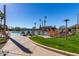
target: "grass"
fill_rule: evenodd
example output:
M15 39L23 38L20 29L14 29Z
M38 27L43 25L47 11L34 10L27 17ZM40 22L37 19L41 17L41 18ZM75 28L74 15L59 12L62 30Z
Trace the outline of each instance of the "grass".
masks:
M0 50L2 48L7 41L7 39L5 38L0 37Z
M71 52L79 54L79 33L75 34L74 34L70 36L68 36L68 40L64 40L66 39L64 37L50 38L45 38L38 36L31 36L30 39L36 42L44 45L50 47L60 49L62 50Z

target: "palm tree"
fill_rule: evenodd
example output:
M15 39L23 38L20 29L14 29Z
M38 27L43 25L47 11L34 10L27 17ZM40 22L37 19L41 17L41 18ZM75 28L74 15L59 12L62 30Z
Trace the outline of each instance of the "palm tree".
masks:
M79 13L77 16L77 23L76 28L76 32L77 34L77 29L79 29L78 27L79 23Z
M0 21L2 25L2 20L4 19L4 15L0 10Z
M3 26L2 28L3 24L2 26L2 21L4 17L4 13L3 15L2 11L0 11L0 29L2 33Z
M44 20L44 28L46 25L46 20Z
M44 16L44 26L45 28L47 16Z
M36 29L36 23L35 21L34 26Z
M35 35L36 26L36 23L35 21L33 29Z
M47 16L44 16L44 25L43 30L44 32L42 33L45 33L45 29L46 23Z
M42 21L43 20L39 19L40 23L39 30L39 35L41 33Z
M77 16L77 26L79 23L79 13Z
M4 15L0 10L0 24L2 27L2 20L4 19Z
M6 5L4 5L4 34L6 37Z
M43 28L43 19L42 21L42 25L41 25Z
M66 25L65 31L66 29L65 34L65 38L67 41L67 22L70 20L68 19L63 20L65 21Z
M40 23L40 27L39 28L41 27L41 19L39 19Z
M47 16L44 16L45 19L47 19Z

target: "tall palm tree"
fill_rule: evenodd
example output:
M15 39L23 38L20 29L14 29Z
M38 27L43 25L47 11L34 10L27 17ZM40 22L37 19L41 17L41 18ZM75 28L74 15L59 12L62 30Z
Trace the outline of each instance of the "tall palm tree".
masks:
M35 34L36 28L36 22L34 22L34 27L32 28L33 32L33 34Z
M34 26L36 29L36 23L35 21Z
M70 20L68 19L63 20L65 21L66 25L65 31L66 29L65 34L65 38L67 41L67 22Z
M45 29L46 23L47 16L44 16L44 27L43 28L44 32L42 33L45 33Z
M40 23L40 28L41 26L41 19L39 19Z
M44 26L45 28L47 16L44 16Z
M6 5L4 5L4 34L6 37Z
M0 10L0 25L2 25L2 20L4 19L4 15Z
M2 20L4 19L4 15L0 10L0 21L2 25Z
M0 29L1 33L3 28L2 25L3 27L2 23L3 18L4 20L4 15L0 9ZM2 35L1 36L2 38Z
M47 16L44 16L45 19L47 19Z
M77 16L77 26L79 23L79 13Z
M79 23L79 13L77 16L77 23L76 28L76 32L77 34L77 29L79 29L78 27Z
M44 20L44 28L46 25L46 20Z

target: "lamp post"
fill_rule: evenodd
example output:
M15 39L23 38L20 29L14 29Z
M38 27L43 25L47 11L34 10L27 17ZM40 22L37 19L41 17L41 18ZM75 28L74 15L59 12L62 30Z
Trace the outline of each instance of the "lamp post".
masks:
M65 31L66 29L65 34L65 38L67 41L67 22L70 20L68 19L63 20L65 21L66 25Z

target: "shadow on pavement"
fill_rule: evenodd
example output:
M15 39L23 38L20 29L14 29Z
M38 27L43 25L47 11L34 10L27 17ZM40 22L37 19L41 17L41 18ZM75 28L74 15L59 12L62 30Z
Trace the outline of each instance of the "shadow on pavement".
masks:
M25 47L18 42L11 38L10 39L15 45L16 43L16 47L17 45L23 52L28 53L32 53L29 49Z

